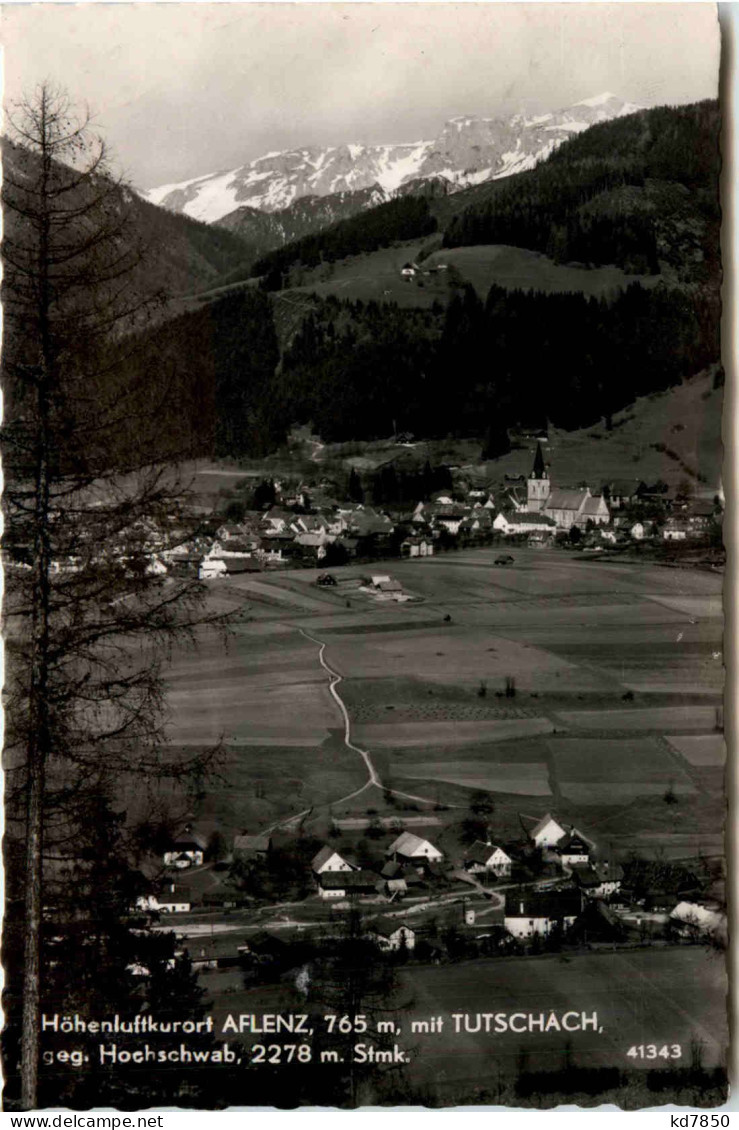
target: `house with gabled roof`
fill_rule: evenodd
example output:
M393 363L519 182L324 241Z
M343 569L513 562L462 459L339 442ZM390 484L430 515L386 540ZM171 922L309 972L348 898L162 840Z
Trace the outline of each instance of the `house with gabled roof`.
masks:
M311 863L311 868L314 874L317 875L327 872L342 872L355 870L359 870L355 865L351 863L334 848L329 845L325 845L314 857Z
M391 843L386 852L386 856L392 856L398 859L411 861L428 860L437 862L443 860L443 853L429 841L405 830Z
M431 538L422 536L410 536L403 541L400 546L401 556L408 557L417 557L432 556L434 552L433 540Z
M513 861L510 855L500 846L488 842L476 841L467 852L464 864L464 869L473 874L482 872L491 873L498 877L505 877L510 876Z
M168 913L186 913L190 911L192 906L192 897L190 888L174 882L164 882L156 892L138 897L136 903L137 909Z
M546 813L530 830L528 835L537 848L545 848L554 847L567 833L565 826L558 821L552 814Z
M262 526L271 532L278 533L282 533L291 528L295 522L295 515L290 511L277 506L272 506L269 510L265 512L262 518ZM296 532L293 528L292 533Z
M499 511L492 523L494 529L500 531L506 536L521 534L530 534L536 532L553 535L556 531L556 525L553 519L542 513L528 513L524 511L508 511Z
M557 842L554 849L559 856L562 867L567 869L576 864L585 864L589 862L593 845L572 826L564 837Z

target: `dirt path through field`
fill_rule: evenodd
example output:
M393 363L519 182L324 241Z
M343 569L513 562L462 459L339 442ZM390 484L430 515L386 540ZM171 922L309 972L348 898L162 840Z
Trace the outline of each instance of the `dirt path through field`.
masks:
M329 692L339 707L344 723L344 742L347 748L358 754L363 758L369 774L369 779L361 788L333 803L338 804L354 798L372 785L382 789L386 789L380 778L369 751L361 748L351 742L351 722L347 709L336 688L343 681L343 677L329 666L324 657L326 643L313 636L302 627L298 629L302 635L319 646L319 662L329 676ZM393 795L425 803L434 804L433 799L403 792L393 789L387 789Z

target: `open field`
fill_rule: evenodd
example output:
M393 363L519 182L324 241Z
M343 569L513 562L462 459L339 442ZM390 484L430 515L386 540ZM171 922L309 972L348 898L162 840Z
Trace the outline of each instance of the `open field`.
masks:
M613 785L631 784L638 790L639 786L650 783L664 788L671 783L688 791L694 791L690 782L675 760L656 738L642 737L635 740L552 739L548 742L554 761L556 773L561 785L576 783L604 785L610 790Z
M399 775L411 779L422 779L460 785L467 788L495 792L516 793L532 796L549 796L551 792L548 779L548 765L543 762L507 762L467 761L457 760L453 765L448 762L407 763Z
M726 759L726 743L722 734L712 734L710 735L670 735L667 740L676 749L694 766L703 767L721 767L725 765Z
M567 725L580 729L647 731L686 730L705 730L714 728L716 716L715 708L708 706L698 706L686 707L675 706L670 708L651 708L622 711L605 710L601 711L584 711L560 712L560 716Z
M370 725L358 727L356 733L359 741L372 746L397 748L401 747L447 745L452 742L458 745L477 744L485 740L491 742L551 732L553 725L548 719L539 718L469 722L465 721L413 723L399 722L389 722L385 725Z
M335 818L363 817L370 806L389 819L415 807L449 805L447 823L458 824L474 789L494 793L498 836L515 834L519 811L537 817L547 806L624 853L637 844L658 844L661 850L718 835L722 824L720 734L716 729L723 682L720 605L721 577L710 573L611 560L587 562L573 553L516 549L513 567L495 567L496 548L391 563L385 568L423 602L415 605L368 605L315 587L316 570L289 571L208 583L214 606L239 608L241 617L227 645L214 635L192 650L177 654L167 674L174 746L197 747L223 739L229 764L202 818L225 821L224 830L254 830L310 809L308 824L324 835L330 804ZM347 711L353 748L344 744L345 722L318 653L326 662ZM334 570L341 582L355 583L367 569L360 566ZM372 759L380 784L367 789L368 772L361 749ZM412 795L388 803L381 785ZM667 806L662 798L670 786L679 803ZM506 681L513 680L513 695L505 696Z
M703 1064L708 1068L724 1063L728 1041L726 1010L726 982L722 963L699 948L685 947L482 960L441 966L407 966L401 970L397 1001L404 1006L396 1015L401 1031L396 1042L410 1054L409 1077L417 1085L427 1085L438 1101L455 1092L469 1102L477 1087L495 1088L496 1078L510 1079L525 1061L530 1070L558 1070L569 1056L573 1066L614 1066L624 1070L659 1069L690 1064L692 1044L700 1044ZM213 997L212 1011L219 1029L227 1014L308 1011L315 1027L323 1015L320 984L312 987L307 999L299 994L290 981L248 989L218 973L201 979ZM478 1013L528 1014L560 1017L570 1010L590 1018L597 1013L597 1028L571 1032L456 1032L453 1014L468 1014L473 1028ZM626 1054L632 1045L647 1044L680 1046L680 1058L666 1062L631 1059ZM442 1016L441 1033L411 1032L412 1023ZM260 1036L244 1038L245 1045L260 1041ZM674 986L682 987L678 999Z

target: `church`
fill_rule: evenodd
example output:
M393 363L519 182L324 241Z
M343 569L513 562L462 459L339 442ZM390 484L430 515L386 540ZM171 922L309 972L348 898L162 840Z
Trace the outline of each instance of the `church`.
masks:
M611 518L607 504L602 496L593 496L589 487L578 489L553 489L545 464L541 444L538 442L532 471L527 480L527 491L526 514L538 514L553 521L558 530L568 530L574 525L584 530L589 520L596 525L607 524Z

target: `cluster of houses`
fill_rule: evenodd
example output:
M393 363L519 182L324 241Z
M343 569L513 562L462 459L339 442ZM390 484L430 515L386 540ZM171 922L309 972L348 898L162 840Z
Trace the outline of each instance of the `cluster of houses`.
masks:
M300 562L311 564L339 564L358 558L370 559L384 556L425 557L452 544L485 544L497 539L513 538L540 545L575 529L602 546L639 542L652 537L666 542L704 538L717 513L716 504L706 499L686 500L658 483L654 488L643 482L617 479L602 483L597 490L586 485L575 488L553 487L539 442L529 478L493 486L440 490L413 506L380 507L358 502L342 502L319 488L316 492L301 488L264 512L248 513L241 522L224 523L200 555L199 567L202 578ZM178 551L181 559L187 557L187 549Z
M321 847L309 864L317 897L339 907L355 901L369 908L386 905L388 909L373 925L377 946L386 951L415 948L416 929L403 911L418 910L441 895L453 893L453 884L468 891L470 883L481 895L492 886L501 888L505 903L496 919L508 937L523 942L557 936L594 941L618 942L645 920L671 923L679 935L726 937L726 916L718 902L707 893L705 881L680 864L660 864L634 859L624 864L598 860L594 841L548 812L528 828L524 838L514 843L475 842L467 849L462 862L446 860L444 852L430 840L406 829L395 837L373 867L360 866L349 853L329 843ZM183 913L192 910L194 900L185 886L170 874L156 892L139 899L139 908L166 913ZM162 859L170 873L203 865L205 844L201 835L188 831L172 841ZM273 843L270 834L243 835L234 838L232 858L267 865ZM203 898L203 904L228 909L249 904L249 898L226 886Z
M425 557L455 545L488 544L496 540L514 539L538 546L577 529L590 544L605 547L653 539L676 542L704 538L721 513L715 502L703 498L686 499L660 482L651 487L642 481L617 479L602 483L598 489L585 485L573 489L553 486L539 441L530 476L506 476L502 483L478 486L468 483L443 489L414 504L382 506L337 498L342 491L332 479L290 487L274 482L275 502L261 510L245 511L239 521L206 522L201 534L177 536L178 522L175 516L166 532L142 518L122 534L119 549L122 562L131 556L132 547L146 555L150 573L197 572L203 580L297 564L329 567L357 560L374 560L385 557ZM74 560L53 563L57 571L75 570Z
M553 487L539 441L532 470L526 482L525 496L520 483L512 486L506 493L507 504L496 513L493 527L506 535L527 535L536 541L575 528L582 532L591 531L604 543L639 541L655 535L663 540L682 540L704 537L717 512L716 504L706 499L687 499L660 483L652 487L640 480L615 479L603 483L596 494L587 485L574 489ZM660 513L659 523L640 515L648 511Z

